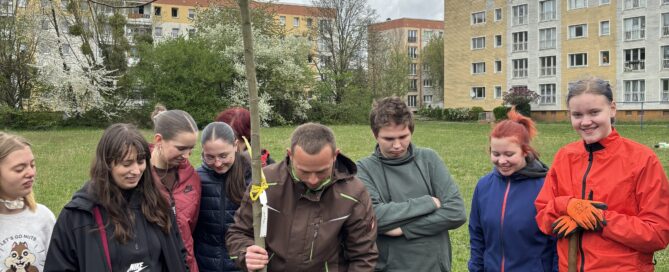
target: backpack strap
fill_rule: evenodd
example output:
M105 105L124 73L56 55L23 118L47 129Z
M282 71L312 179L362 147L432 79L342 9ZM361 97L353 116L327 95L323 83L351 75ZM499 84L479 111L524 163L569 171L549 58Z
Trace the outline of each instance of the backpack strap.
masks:
M109 271L113 271L112 269L110 256L107 239L106 230L104 226L101 214L98 206L93 207L93 213L96 221L101 238L107 264L109 268Z

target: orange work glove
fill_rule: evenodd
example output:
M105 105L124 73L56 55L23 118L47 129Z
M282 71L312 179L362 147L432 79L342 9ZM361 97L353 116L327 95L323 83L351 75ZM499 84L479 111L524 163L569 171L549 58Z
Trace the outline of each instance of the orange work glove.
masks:
M604 225L606 225L602 210L607 210L607 205L602 202L580 199L573 198L569 200L567 207L567 213L579 226L585 230L595 230L600 228Z
M566 215L565 215L558 217L558 218L552 225L553 230L552 232L559 238L567 237L572 234L576 232L579 228L577 223L570 217Z

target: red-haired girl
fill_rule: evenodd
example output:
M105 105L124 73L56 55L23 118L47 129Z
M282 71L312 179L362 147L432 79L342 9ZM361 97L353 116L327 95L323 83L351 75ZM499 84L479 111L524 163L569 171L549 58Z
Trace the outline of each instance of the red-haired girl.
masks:
M509 119L498 123L493 129L490 135L490 159L494 166L493 171L480 179L475 189L472 202L469 224L471 255L468 265L470 271L557 271L555 239L540 232L534 220L537 211L532 205L544 182L547 168L538 158L538 154L530 144L537 132L532 120L521 115L513 109L508 114Z

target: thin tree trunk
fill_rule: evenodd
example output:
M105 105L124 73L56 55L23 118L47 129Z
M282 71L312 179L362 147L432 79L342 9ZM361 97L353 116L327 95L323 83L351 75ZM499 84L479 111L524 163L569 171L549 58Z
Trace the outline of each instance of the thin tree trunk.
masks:
M244 52L246 71L246 76L248 84L249 94L249 104L251 116L251 148L254 154L250 154L252 161L252 174L253 184L259 186L261 178L260 139L260 123L258 108L258 104L259 100L258 96L254 57L253 40L248 0L238 0L240 8L242 24L242 31L244 47ZM253 223L255 244L265 249L265 239L260 236L261 208L259 201L257 200L252 202L253 214ZM259 271L266 271L266 267Z

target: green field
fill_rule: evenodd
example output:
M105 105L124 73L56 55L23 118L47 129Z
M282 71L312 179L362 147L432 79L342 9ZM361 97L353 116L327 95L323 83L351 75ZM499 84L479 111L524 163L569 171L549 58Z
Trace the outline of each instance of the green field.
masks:
M102 132L98 129L66 129L50 131L18 131L32 142L37 162L38 176L35 187L38 201L49 207L57 215L64 205L88 177L88 171L97 142ZM418 122L413 140L417 145L432 148L440 154L458 183L468 211L474 187L479 178L492 169L487 152L487 139L490 126L486 124L434 122ZM346 125L344 126L333 126L339 146L344 153L355 161L372 152L375 142L368 126ZM579 138L568 124L538 124L540 133L534 145L540 153L543 161L549 165L555 152L565 144ZM659 141L669 142L669 126L662 124L647 125L642 129L637 125L618 125L618 131L623 135L650 147ZM262 129L261 143L268 148L275 160L280 161L285 155L285 149L289 144L289 137L293 128L287 127ZM466 225L452 232L453 254L453 271L467 271L466 264L469 257L469 243ZM669 271L669 254L666 250L656 255L657 264L656 271ZM669 149L654 149L662 162L665 172L669 172ZM200 147L199 144L190 159L196 166L200 165ZM147 138L151 135L151 131L144 131Z

